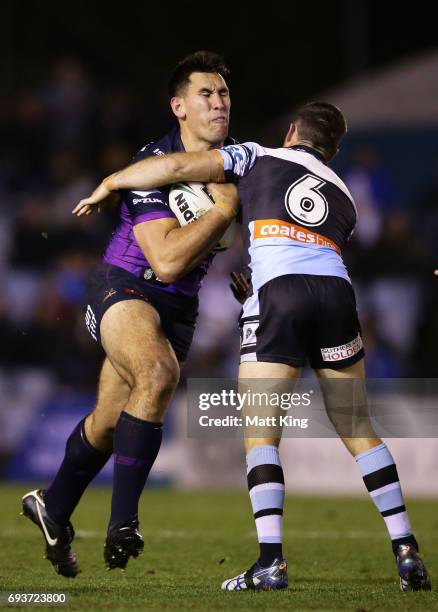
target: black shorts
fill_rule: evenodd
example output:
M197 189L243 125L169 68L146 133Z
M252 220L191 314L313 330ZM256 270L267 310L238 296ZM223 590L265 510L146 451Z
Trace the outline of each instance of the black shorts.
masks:
M106 264L99 264L92 269L87 282L87 306L85 316L86 325L93 339L100 342L100 324L105 313L113 304L123 301L135 299L144 301L153 306L160 316L162 327L174 350L179 361L185 360L193 338L198 311L198 298L177 294L170 293L158 288L117 266Z
M281 363L296 367L304 367L307 358L312 368L323 368L338 369L348 367L361 359L364 354L354 292L350 283L343 278L332 276L302 275L297 274L278 277L266 283L245 302L242 316L240 320L241 332L241 362L254 361Z

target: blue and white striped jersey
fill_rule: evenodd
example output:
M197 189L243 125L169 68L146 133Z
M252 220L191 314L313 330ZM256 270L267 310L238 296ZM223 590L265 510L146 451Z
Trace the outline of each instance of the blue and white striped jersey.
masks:
M350 280L341 255L342 250L354 230L357 214L353 199L345 184L325 163L322 156L309 147L301 145L288 148L271 149L250 142L239 145L231 145L220 149L227 179L237 183L242 205L242 215L245 243L248 249L253 289L256 291L269 280L287 274L304 274L337 276Z

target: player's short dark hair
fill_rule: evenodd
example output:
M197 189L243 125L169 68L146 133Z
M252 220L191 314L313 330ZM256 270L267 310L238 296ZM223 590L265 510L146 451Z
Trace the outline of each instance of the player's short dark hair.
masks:
M345 118L340 109L330 103L322 102L310 102L301 107L295 115L294 120L297 125L300 139L306 140L322 151L327 159L331 159L337 152L340 141L347 131L347 124Z
M223 57L217 53L214 52L201 50L187 56L180 61L175 68L168 84L168 90L171 97L179 94L183 88L188 85L191 74L195 72L208 73L219 73L225 80L229 74L229 69Z

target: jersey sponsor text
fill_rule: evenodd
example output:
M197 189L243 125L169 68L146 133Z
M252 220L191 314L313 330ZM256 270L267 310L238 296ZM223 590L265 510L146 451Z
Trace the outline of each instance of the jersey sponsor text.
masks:
M315 232L312 232L307 229L300 226L276 219L265 219L254 221L254 239L273 238L288 238L297 242L313 245L317 245L334 249L337 253L341 252L340 248L332 241L328 238Z
M335 347L321 348L321 352L323 360L327 362L334 362L339 361L350 358L359 352L363 347L362 339L359 333L353 340L346 344Z

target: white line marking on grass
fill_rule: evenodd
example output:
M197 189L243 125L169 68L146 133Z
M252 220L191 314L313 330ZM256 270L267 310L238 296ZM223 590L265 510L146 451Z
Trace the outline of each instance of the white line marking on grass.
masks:
M285 538L302 539L310 540L327 539L333 540L342 539L360 540L363 539L373 539L380 540L388 537L385 532L369 531L356 531L314 530L304 531L306 530L284 530L283 534ZM246 538L254 538L254 532L248 532L243 536Z
M204 535L209 535L210 532L189 531L165 529L160 530L142 529L140 525L140 531L144 536L161 538L165 539L176 538L190 538L197 534L197 536ZM81 529L75 531L79 537L86 538L106 538L106 532L98 530L79 530Z
M83 530L79 529L77 530L76 531L76 535L81 538L101 538L106 536L106 532L102 530Z

